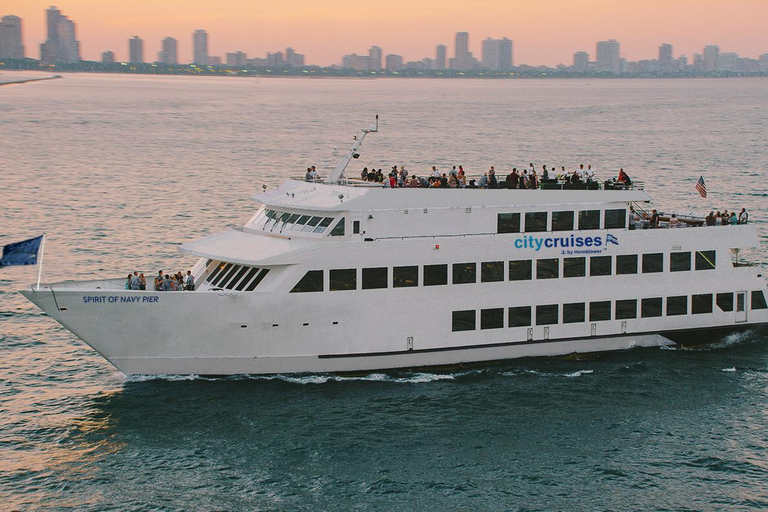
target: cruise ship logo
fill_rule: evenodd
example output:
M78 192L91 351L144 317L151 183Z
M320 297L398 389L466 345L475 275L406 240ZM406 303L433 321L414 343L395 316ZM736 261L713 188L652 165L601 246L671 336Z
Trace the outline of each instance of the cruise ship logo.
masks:
M618 247L619 243L617 237L609 233L606 236L606 245L611 244L617 245Z

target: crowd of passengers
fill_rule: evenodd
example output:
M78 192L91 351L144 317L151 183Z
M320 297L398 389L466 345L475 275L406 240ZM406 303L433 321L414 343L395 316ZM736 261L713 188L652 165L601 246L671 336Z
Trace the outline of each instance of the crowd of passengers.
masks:
M157 275L154 279L154 290L159 291L195 291L195 282L194 277L189 269L186 276L180 271L173 275L167 274L163 274L163 270L159 270ZM128 274L125 284L125 290L147 290L147 282L144 274L135 271L131 274Z
M704 226L724 226L742 224L748 224L749 215L745 208L742 208L741 212L737 215L735 211L729 213L727 209L722 213L711 211L704 219ZM650 214L646 212L642 213L633 210L634 221L647 221L650 229L658 228L662 227L661 223L662 217L655 208ZM682 221L675 214L671 214L667 221L667 226L673 228L681 226L689 221ZM699 221L693 220L694 225L701 225Z

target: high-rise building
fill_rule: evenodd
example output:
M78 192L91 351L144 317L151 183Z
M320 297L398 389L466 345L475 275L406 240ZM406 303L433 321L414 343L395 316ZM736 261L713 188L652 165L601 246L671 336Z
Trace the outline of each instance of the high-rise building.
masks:
M247 64L247 54L241 51L235 52L226 54L226 63L228 66L239 67L245 67Z
M143 40L137 36L132 37L134 38L129 39L129 63L144 63Z
M285 59L288 66L293 67L303 67L305 64L305 56L302 54L296 53L293 48L289 47L286 50L286 55Z
M513 42L507 38L499 39L488 38L483 41L482 50L482 62L484 68L495 71L508 70L512 69L512 54Z
M446 51L447 49L445 45L439 44L436 48L435 69L440 70L446 69Z
M158 54L158 62L169 65L173 65L178 64L178 41L172 37L167 37L162 40L162 50Z
M673 70L675 64L673 60L673 45L665 43L659 47L659 66L662 71L668 71Z
M382 68L382 49L377 46L372 46L369 51L369 56L370 70L376 71L380 71Z
M342 67L351 69L359 71L366 71L370 70L370 56L361 55L353 54L343 56L342 61Z
M717 71L734 72L740 71L737 67L739 63L739 57L737 53L729 52L724 52L719 54L717 64Z
M193 63L203 65L208 65L208 36L206 30L199 29L194 32L193 37Z
M80 45L76 38L75 24L65 16L55 7L51 7L46 11L47 25L47 38L46 42L41 44L41 61L46 64L75 63L80 61Z
M114 64L115 62L115 56L114 52L110 51L106 51L102 53L102 63L107 64Z
M454 57L458 59L460 58L464 58L469 55L469 34L466 32L458 32L455 37L455 53Z
M477 61L476 60L469 51L469 34L466 32L457 32L455 39L455 57L450 60L450 68L459 71L466 71L474 69L476 67Z
M589 66L589 54L583 51L579 51L574 54L573 61L573 68L575 72L583 73L587 71Z
M704 48L703 57L704 72L712 72L717 71L720 51L719 46L715 45L709 45Z
M599 72L607 72L617 74L621 73L620 43L617 41L612 39L607 41L601 41L597 43L596 60L596 70Z
M403 57L399 55L394 54L390 54L386 56L386 71L397 71L403 68Z
M15 16L9 15L3 17L0 21L0 58L13 59L24 59L24 47L22 41L22 27L21 18Z

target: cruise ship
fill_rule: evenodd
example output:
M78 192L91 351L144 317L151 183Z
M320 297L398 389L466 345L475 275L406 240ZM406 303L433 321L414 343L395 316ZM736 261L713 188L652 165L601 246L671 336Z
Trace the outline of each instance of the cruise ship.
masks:
M639 183L622 190L606 186L569 188L556 185L535 190L390 188L345 177L346 166L357 157L366 134L377 131L378 124L362 131L328 176L318 180L292 179L253 198L260 206L245 225L181 245L180 252L200 258L192 269L198 287L193 291L124 290L124 279L51 283L20 292L125 374L187 374L208 375L352 372L456 366L525 357L556 356L713 341L735 332L764 329L768 324L766 282L759 264L744 257L745 250L759 246L755 225L704 226L703 219L690 217L670 226L662 214L659 229L647 229L651 198Z

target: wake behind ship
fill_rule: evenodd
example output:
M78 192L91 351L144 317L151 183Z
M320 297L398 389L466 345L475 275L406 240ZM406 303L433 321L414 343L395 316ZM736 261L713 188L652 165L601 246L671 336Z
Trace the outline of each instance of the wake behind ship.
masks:
M262 205L245 225L182 245L180 251L200 258L191 271L198 285L192 293L124 289L123 279L53 283L20 292L126 374L265 374L311 372L350 372L451 365L534 356L552 356L705 341L735 332L767 327L766 283L759 265L742 257L743 250L759 245L755 228L751 223L722 227L705 226L702 218L688 217L676 221L662 214L659 229L647 229L650 197L639 183L619 190L597 181L590 187L567 187L554 182L539 190L390 188L373 183L347 179L343 175L367 134L378 130L376 125L359 133L357 140L326 179L293 180L253 198Z

